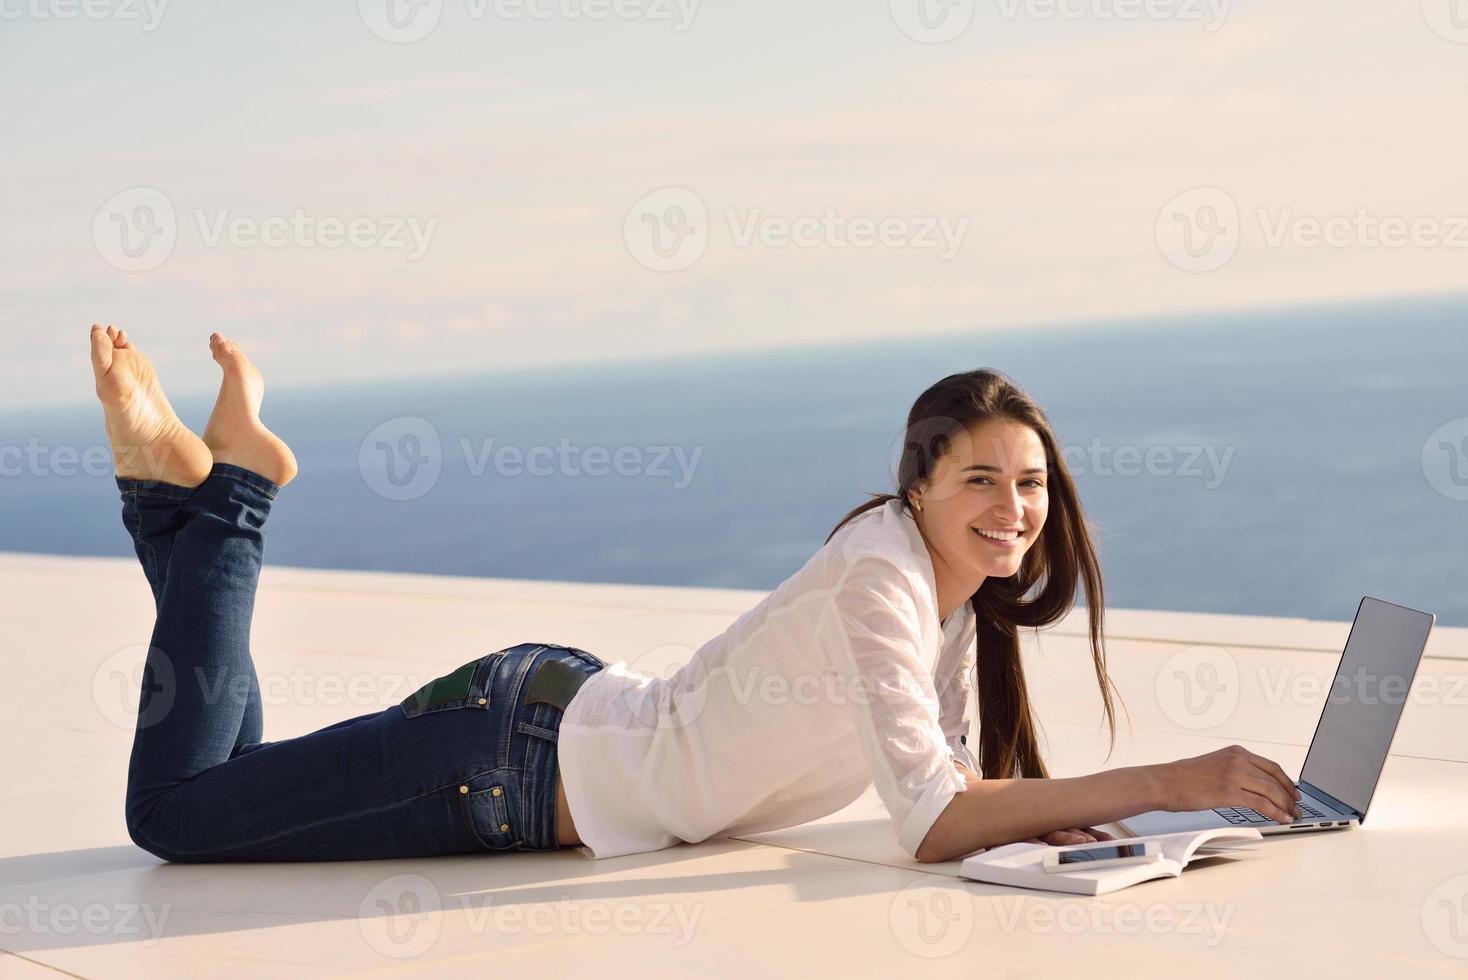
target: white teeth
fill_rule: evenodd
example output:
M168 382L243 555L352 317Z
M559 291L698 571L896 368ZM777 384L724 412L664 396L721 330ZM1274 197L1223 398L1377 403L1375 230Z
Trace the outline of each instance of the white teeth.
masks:
M980 529L976 529L980 535L998 540L1009 541L1017 540L1021 536L1019 531L991 531Z

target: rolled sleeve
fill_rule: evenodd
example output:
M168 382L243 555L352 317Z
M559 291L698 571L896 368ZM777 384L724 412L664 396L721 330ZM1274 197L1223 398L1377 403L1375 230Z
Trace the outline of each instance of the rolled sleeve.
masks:
M878 793L889 811L900 846L913 858L933 824L967 782L953 766L953 755L941 726L938 701L929 664L932 655L924 653L921 615L911 580L898 568L881 557L862 557L847 569L836 592L837 624L834 646L838 669L859 683L847 686L854 694L849 700L857 738Z

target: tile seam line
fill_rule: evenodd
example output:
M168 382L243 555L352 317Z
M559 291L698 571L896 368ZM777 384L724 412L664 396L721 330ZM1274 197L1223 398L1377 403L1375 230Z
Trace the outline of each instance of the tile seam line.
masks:
M89 980L84 975L71 972L51 965L9 949L0 947L0 952L46 970L52 971L64 976L73 977L83 980Z

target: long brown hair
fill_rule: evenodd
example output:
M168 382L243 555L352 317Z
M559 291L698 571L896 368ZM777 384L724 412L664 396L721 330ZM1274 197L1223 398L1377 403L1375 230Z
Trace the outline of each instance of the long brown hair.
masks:
M1037 744L1036 728L1019 651L1018 627L1043 627L1061 620L1075 606L1077 582L1084 582L1093 660L1113 750L1115 743L1115 719L1102 642L1104 608L1102 579L1089 524L1047 416L1033 399L1001 372L982 369L946 376L921 394L909 412L898 469L896 493L879 493L844 516L826 540L857 515L898 498L911 514L909 492L921 481L930 479L938 459L950 451L954 437L973 425L995 420L1015 422L1033 429L1044 446L1048 474L1049 513L1035 546L1026 553L1017 572L1008 578L988 577L969 600L975 613L977 634L975 684L981 732L978 758L983 778L1046 778L1049 774ZM1038 594L1027 598L1038 584Z

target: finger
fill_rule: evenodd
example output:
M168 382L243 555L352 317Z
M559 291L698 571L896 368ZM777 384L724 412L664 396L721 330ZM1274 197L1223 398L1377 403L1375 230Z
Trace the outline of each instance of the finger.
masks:
M1247 796L1259 802L1247 804L1257 811L1278 822L1291 823L1295 818L1290 812L1291 803L1286 802L1283 791L1274 780L1257 777L1250 777L1242 788Z
M1110 840L1115 839L1114 835L1092 827L1080 828L1085 832L1091 835L1097 840Z
M1281 784L1288 795L1289 800L1293 802L1301 797L1295 783L1279 765L1271 760L1251 753L1252 759L1256 767L1262 770Z

